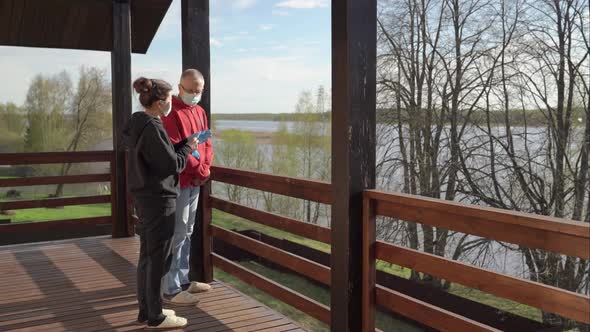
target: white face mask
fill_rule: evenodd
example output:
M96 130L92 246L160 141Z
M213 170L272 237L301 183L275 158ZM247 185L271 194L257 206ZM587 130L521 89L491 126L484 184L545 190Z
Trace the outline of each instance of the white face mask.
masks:
M182 96L182 99L184 103L188 105L193 106L199 103L201 99L202 94L192 94L185 92L184 92Z
M172 109L172 103L170 102L169 101L167 109L163 111L162 110L163 115L167 117L170 113Z

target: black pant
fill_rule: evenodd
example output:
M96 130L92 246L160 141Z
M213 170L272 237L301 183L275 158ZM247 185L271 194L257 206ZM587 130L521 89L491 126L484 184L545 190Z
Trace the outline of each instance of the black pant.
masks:
M140 252L137 270L137 294L139 306L138 321L148 320L148 325L155 326L160 324L166 317L162 314L161 283L162 277L169 271L172 259L171 250L171 241L174 233L176 202L175 198L158 198L142 198L136 199L136 204L140 221L136 228L140 238Z

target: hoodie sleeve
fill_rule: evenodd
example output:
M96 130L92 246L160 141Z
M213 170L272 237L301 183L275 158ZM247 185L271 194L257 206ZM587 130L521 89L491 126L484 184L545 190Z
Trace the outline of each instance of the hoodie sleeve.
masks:
M182 172L186 166L187 157L191 151L190 146L185 145L176 152L174 147L169 143L166 132L160 127L150 123L146 127L142 134L140 141L138 145L139 150L156 174L163 177L176 174Z

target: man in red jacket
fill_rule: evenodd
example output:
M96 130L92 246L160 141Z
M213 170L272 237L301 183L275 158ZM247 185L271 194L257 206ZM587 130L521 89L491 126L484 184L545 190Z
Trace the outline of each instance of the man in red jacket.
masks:
M175 230L172 245L172 263L169 272L164 276L162 288L165 302L180 305L195 305L199 299L193 294L206 291L212 288L207 284L188 280L191 235L193 231L200 187L210 177L210 169L213 158L213 149L210 138L206 142L199 144L197 150L188 157L186 169L179 175L180 185L180 193L177 199L176 208L176 219ZM188 69L183 72L179 86L179 95L172 98L172 110L170 114L162 119L165 128L173 144L177 143L191 135L209 129L206 114L203 108L198 105L205 85L204 78L200 72L194 69ZM184 292L181 287L188 284L188 288Z

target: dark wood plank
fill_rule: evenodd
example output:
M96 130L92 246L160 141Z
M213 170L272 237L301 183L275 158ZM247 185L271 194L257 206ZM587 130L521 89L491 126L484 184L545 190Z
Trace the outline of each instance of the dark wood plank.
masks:
M131 6L129 0L113 1L112 8L112 15L113 19L111 63L112 91L112 133L114 156L114 168L110 169L115 181L115 185L111 190L116 193L115 202L115 210L112 236L119 237L129 236L127 219L128 215L126 197L125 193L127 192L125 168L125 150L120 144L122 140L122 132L132 113L131 68Z
M377 304L382 305L393 311L411 319L422 323L441 331L455 332L456 331L468 331L472 332L483 331L494 331L499 332L499 330L493 328L453 313L405 295L377 285L376 296Z
M212 208L265 225L271 227L314 240L325 243L330 244L331 240L331 232L329 228L319 226L307 223L301 221L276 214L252 208L225 200L212 196L211 199Z
M75 152L51 152L29 153L4 153L0 154L0 165L24 165L47 164L75 163L98 162L108 162L110 159L113 151L77 151Z
M332 0L331 10L332 88L332 210L331 221L332 237L332 286L331 290L332 318L331 332L362 331L362 191L375 188L376 140L376 46L377 24L377 0L350 0L342 1Z
M36 200L32 200L10 201L0 202L0 210L15 210L20 209L41 208L60 207L64 206L81 205L91 204L110 203L111 195L98 195L96 196L82 196L78 197L56 198L52 198Z
M329 308L313 300L299 294L258 274L248 270L214 253L213 252L212 257L213 264L226 272L231 274L253 286L282 301L321 321L329 324L330 320L330 312Z
M211 97L210 42L210 21L209 0L181 0L182 70L197 69L204 75L205 85L200 104L205 111L208 124L211 123ZM201 246L191 246L191 257L189 278L192 280L210 282L213 278L213 273L211 259L211 245L209 233L209 226L211 222L212 212L208 202L211 191L211 184L208 182L201 186L195 228L191 239L192 243L199 243Z
M302 199L328 204L332 202L331 195L332 197L331 187L330 183L326 182L289 177L279 176L270 174L215 166L212 170L212 180L225 183L259 190Z
M364 196L363 203L363 216L362 223L363 245L362 268L362 331L367 332L375 332L375 309L376 273L376 239L375 202Z
M35 242L56 240L60 240L66 238L75 238L100 235L108 234L108 230L111 222L111 216L105 217L97 217L50 221L46 222L14 223L12 224L0 225L0 246L28 242Z
M79 175L57 176L33 177L10 178L4 179L0 179L0 188L5 187L36 186L42 185L65 184L88 183L105 182L109 182L111 178L111 174L89 174L87 175Z
M544 249L582 258L590 259L590 224L584 223L563 221L553 218L496 209L486 208L407 195L379 193L372 191L367 193L368 197L378 200L376 214L413 222L421 223L474 235L478 235L486 238L523 245L528 247Z
M266 259L321 283L326 285L330 285L330 269L322 265L307 259L303 258L261 242L235 232L224 229L216 226L212 226L212 235L217 238L227 243Z
M529 305L573 319L580 322L590 324L590 298L584 295L510 276L486 270L441 257L381 242L377 242L375 250L376 258L409 268L413 270L437 276L441 278L524 304Z

